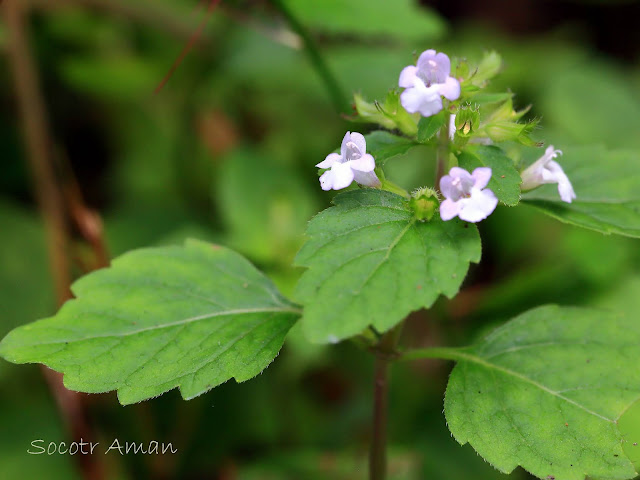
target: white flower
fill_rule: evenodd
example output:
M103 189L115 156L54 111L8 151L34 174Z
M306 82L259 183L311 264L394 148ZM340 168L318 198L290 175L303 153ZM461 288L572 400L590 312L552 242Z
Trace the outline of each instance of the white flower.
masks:
M567 203L571 203L576 196L570 181L560 165L553 159L562 154L562 150L555 150L551 144L546 150L543 156L522 172L522 181L521 190L525 191L533 189L543 184L558 183L558 191L562 200Z
M451 114L449 120L449 138L450 140L454 140L456 129L455 118L456 120L456 114Z
M416 66L408 66L403 69L399 78L399 86L405 88L400 98L402 106L410 113L420 112L422 116L427 117L435 114L443 109L441 95L450 100L456 100L460 95L460 84L458 80L450 76L450 59L445 53L438 53L434 50L427 50L420 55Z
M320 179L321 187L324 191L333 189L337 190L345 188L351 184L353 180L362 185L372 187L376 187L380 186L380 182L374 171L375 165L375 161L372 155L366 153L366 141L362 134L355 132L347 132L344 137L342 142L340 154L332 153L328 155L324 161L315 166L324 169L330 169L323 173Z
M453 167L447 175L443 176L440 182L440 189L445 198L440 207L440 216L445 222L457 216L464 221L475 223L484 219L493 212L497 205L498 200L493 192L485 188L491 178L492 172L491 168L485 167L476 168L472 174L459 167Z

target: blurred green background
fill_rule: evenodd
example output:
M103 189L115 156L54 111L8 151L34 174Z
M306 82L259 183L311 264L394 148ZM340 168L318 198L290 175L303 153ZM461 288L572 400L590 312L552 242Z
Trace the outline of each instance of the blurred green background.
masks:
M338 146L346 129L364 132L373 127L351 124L342 116L353 92L361 92L368 100L381 99L416 53L429 48L477 61L486 49L501 52L506 66L491 88L513 90L518 109L533 103L529 116L542 118L538 138L565 150L581 143L640 152L639 1L477 1L345 0L223 1L212 13L197 43L158 94L154 90L206 15L207 2L181 0L64 0L21 0L54 144L51 148L61 185L75 176L86 204L101 214L108 251L112 257L133 248L179 242L191 236L232 246L269 274L285 294L290 294L300 271L290 266L310 217L330 203L331 195L320 190L315 165ZM143 404L122 408L113 394L82 396L96 440L105 448L116 438L123 442L171 441L180 453L166 456L108 455L99 459L108 479L364 479L369 436L372 359L348 343L325 348L309 345L295 328L276 362L259 377L243 384L229 383L187 403L174 391ZM558 223L523 205L518 208L501 207L481 225L483 262L473 267L460 295L454 301L440 300L431 311L412 314L406 331L406 345L463 344L525 309L544 303L595 304L638 315L640 292L640 252L637 241L592 233ZM38 214L9 61L11 49L9 25L0 22L0 141L2 161L0 180L0 337L14 327L54 313L56 305L43 222ZM432 361L394 367L391 397L390 466L392 479L503 479L468 446L460 447L447 432L441 404L450 365ZM1 361L0 370L0 479L82 479L76 457L26 454L32 440L71 441L38 366L17 366ZM409 189L428 182L434 162L417 148L403 161L391 161L388 176ZM76 225L68 218L73 276L81 275L96 260ZM340 90L331 91L311 61L296 25L312 38ZM640 430L638 414L630 420L629 436ZM525 479L527 473L517 470L511 477Z

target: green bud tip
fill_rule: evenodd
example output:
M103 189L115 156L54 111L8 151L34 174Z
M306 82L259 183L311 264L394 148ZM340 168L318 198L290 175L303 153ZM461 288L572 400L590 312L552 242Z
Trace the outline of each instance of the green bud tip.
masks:
M413 192L409 203L411 208L413 211L416 218L421 221L430 221L437 210L439 206L439 201L437 192L433 189L428 187L423 187Z

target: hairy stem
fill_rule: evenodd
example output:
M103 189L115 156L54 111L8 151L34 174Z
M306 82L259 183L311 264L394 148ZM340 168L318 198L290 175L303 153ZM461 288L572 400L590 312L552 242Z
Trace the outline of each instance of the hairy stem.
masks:
M309 32L298 20L281 0L271 0L272 5L279 11L294 32L299 35L303 42L305 50L311 63L323 81L332 100L337 111L344 113L350 113L350 105L345 95L336 78L330 70Z

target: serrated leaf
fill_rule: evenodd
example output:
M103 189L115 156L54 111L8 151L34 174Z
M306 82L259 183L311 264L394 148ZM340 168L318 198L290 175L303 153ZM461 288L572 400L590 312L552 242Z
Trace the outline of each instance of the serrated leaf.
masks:
M617 151L609 152L601 146L590 146L563 149L564 154L557 159L573 185L577 198L570 204L561 201L555 184L545 185L523 195L524 202L563 222L594 230L606 234L613 233L633 237L640 238L640 153L633 151Z
M448 384L445 402L445 413L450 430L461 444L470 443L479 454L500 471L509 472L519 465L541 479L584 480L585 476L602 479L627 479L638 475L622 448L623 439L617 427L617 419L640 397L640 370L636 368L640 339L640 324L632 317L623 317L596 310L551 306L546 306L526 312L495 331L473 347L460 351Z
M417 139L420 143L424 143L430 140L440 129L444 125L447 118L445 110L429 117L422 117L419 121L418 126Z
M310 222L307 232L309 238L296 258L297 264L308 268L297 285L297 297L305 306L302 327L310 341L319 343L337 341L357 334L371 325L381 332L394 326L413 310L431 306L440 293L450 297L456 294L466 274L470 262L478 262L480 258L480 239L475 225L456 221L443 222L437 215L429 222L418 222L408 207L404 198L389 192L371 189L342 193L335 198L335 206L323 211Z
M393 157L407 153L410 149L419 145L417 142L407 138L398 136L385 131L380 130L369 133L365 136L367 148L367 152L374 156L377 165L382 166L388 160Z
M42 363L57 371L63 372L65 386L72 390L95 393L117 390L120 403L128 404L154 397L178 386L184 399L193 398L232 378L240 382L250 379L267 367L278 353L288 331L299 316L299 309L279 294L273 284L240 255L228 249L198 241L189 241L183 246L141 249L124 255L114 260L112 267L97 271L82 278L72 286L77 299L65 303L56 316L14 329L0 344L0 355L14 363Z
M511 206L517 205L520 199L520 190L521 178L512 161L499 147L493 146L467 146L458 156L458 160L459 166L470 172L479 167L490 167L492 170L492 176L487 187L492 190L500 201L505 204Z

